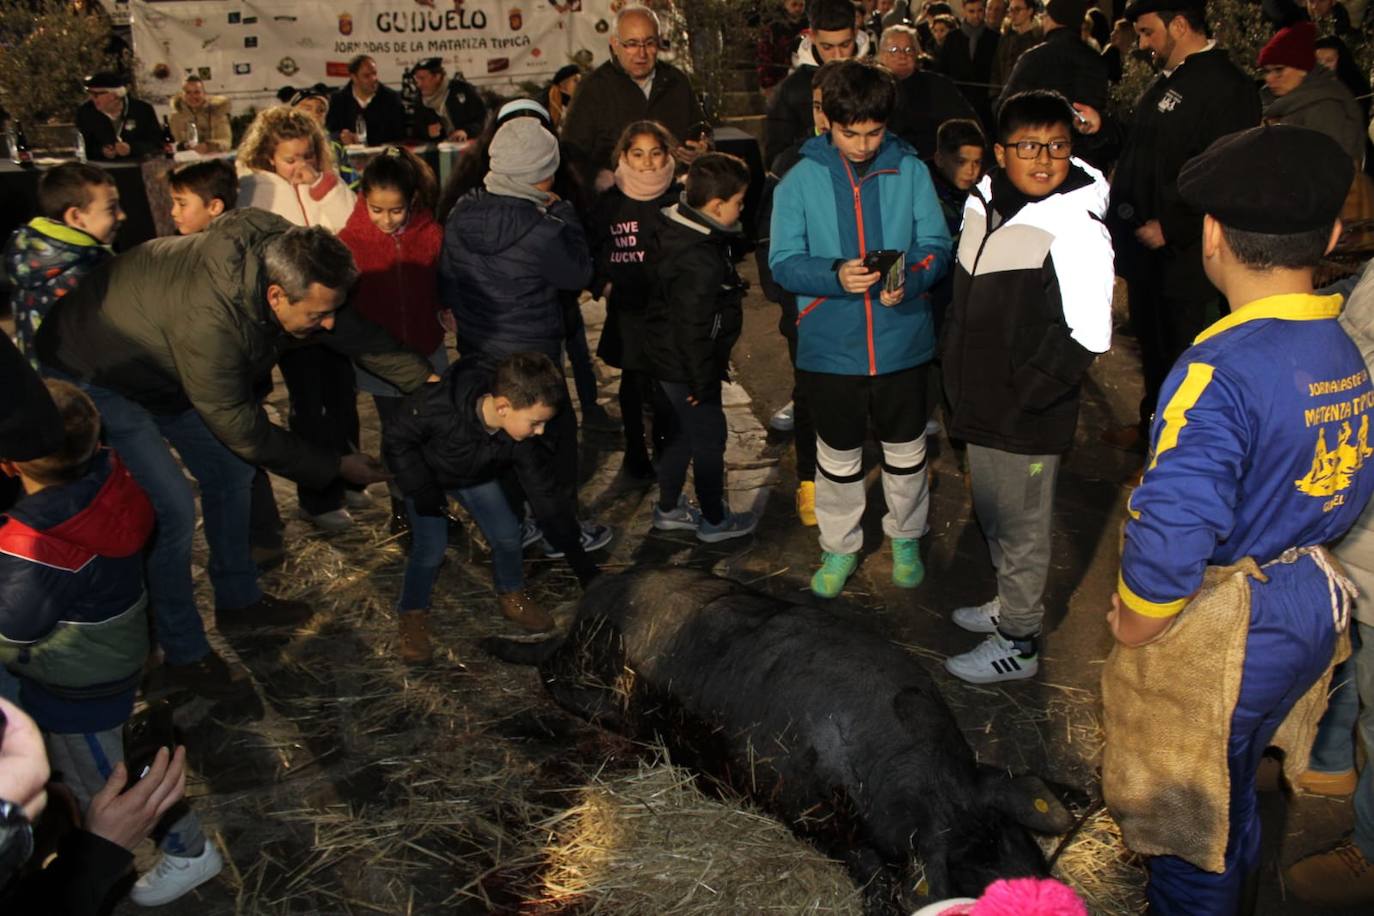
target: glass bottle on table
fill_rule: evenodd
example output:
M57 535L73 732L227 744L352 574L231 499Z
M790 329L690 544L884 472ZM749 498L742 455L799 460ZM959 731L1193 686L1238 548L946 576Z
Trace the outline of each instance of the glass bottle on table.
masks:
M200 143L196 122L193 119L188 122L188 130L186 144L186 149L194 150Z
M355 128L354 132L357 138L358 145L366 146L368 142L368 137L367 124L364 116L360 112L355 121Z
M33 156L31 151L21 123L15 121L15 138L11 148L13 161L21 166L29 167L33 166Z
M175 152L176 146L174 138L170 128L168 116L163 115L163 151L166 158L173 158Z
M74 154L77 161L82 162L87 162L87 154L84 136L78 128L75 132Z

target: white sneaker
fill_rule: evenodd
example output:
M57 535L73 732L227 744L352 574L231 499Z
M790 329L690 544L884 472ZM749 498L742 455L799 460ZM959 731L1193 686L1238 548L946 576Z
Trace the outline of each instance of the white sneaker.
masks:
M1038 655L1022 656L1013 644L999 633L993 632L979 645L971 651L948 658L945 663L945 670L964 681L977 684L986 684L1033 677L1038 671Z
M953 611L952 620L956 625L970 632L984 634L996 632L1000 614L1000 599L995 597L982 605L971 607L962 607Z
M929 437L934 437L939 435L941 428L939 421L932 417L927 420L925 427L925 435Z
M207 839L202 853L196 857L183 857L164 854L153 869L139 877L128 895L135 904L146 907L160 906L178 899L195 888L217 876L223 868L222 857L212 842Z
M367 509L373 506L374 502L368 493L364 490L358 490L346 489L344 493L345 505L347 509Z
M299 510L299 515L323 531L329 533L339 533L347 531L353 527L354 519L345 507L315 515L310 514L303 508Z
M790 401L774 413L769 420L769 427L775 431L784 432L793 431L795 422L794 415L794 403Z

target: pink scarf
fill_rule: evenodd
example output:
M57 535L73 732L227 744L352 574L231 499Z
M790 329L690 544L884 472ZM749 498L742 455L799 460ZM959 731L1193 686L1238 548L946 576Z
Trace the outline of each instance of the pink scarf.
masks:
M656 171L640 171L629 166L622 157L614 173L614 184L629 198L640 201L652 201L663 195L672 183L675 169L675 161L670 156L665 158L664 166Z

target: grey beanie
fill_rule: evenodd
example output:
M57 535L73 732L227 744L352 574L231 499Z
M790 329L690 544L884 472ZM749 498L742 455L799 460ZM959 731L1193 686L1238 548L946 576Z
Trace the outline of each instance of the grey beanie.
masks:
M534 118L520 117L507 122L497 130L489 146L490 171L531 185L551 177L556 171L560 163L558 140Z

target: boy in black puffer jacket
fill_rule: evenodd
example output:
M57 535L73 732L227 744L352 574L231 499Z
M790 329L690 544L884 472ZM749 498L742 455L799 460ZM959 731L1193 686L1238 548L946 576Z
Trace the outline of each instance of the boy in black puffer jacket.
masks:
M743 161L727 154L713 153L700 156L690 168L681 202L662 211L652 266L654 284L645 320L644 349L652 374L677 413L678 427L665 447L658 468L660 494L652 525L659 530L692 530L705 543L749 535L758 523L753 513L731 511L726 501L724 457L727 429L721 396L721 381L728 378L729 354L742 329L742 302L745 286L736 273L730 253L730 240L740 233L739 218L750 175ZM682 492L689 462L693 467L700 512L687 505Z
M452 495L466 508L482 531L493 553L493 578L503 615L531 631L551 629L553 618L524 593L521 525L501 486L500 478L513 471L550 543L562 553L584 586L598 572L580 543L574 503L556 483L551 453L537 441L560 409L566 410L567 391L562 371L545 354L526 352L509 355L494 363L479 356L466 357L448 368L439 382L427 385L404 401L384 443L385 460L405 496L411 522L412 546L398 603L402 660L413 665L427 662L431 655L427 610L447 542L447 495Z

